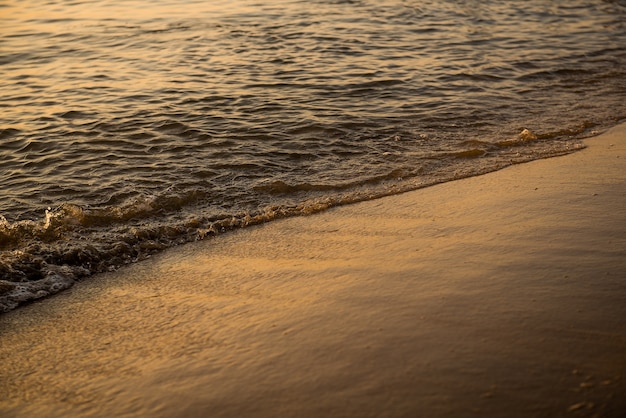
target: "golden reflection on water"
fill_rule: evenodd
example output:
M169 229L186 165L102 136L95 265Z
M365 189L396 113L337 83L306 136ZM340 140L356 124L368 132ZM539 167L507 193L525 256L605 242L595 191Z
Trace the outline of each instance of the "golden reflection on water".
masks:
M86 89L94 92L93 97L81 100L95 113L101 110L107 113L121 105L106 100L98 93L100 89L108 89L113 84L116 91L123 91L125 95L131 97L169 87L176 88L181 82L193 86L194 80L184 79L188 68L181 64L179 73L172 70L172 51L164 46L171 41L179 41L182 36L173 29L181 29L167 22L179 19L184 30L184 20L211 19L213 26L207 26L205 35L210 37L221 17L228 15L251 16L274 9L279 12L281 7L295 4L290 1L275 1L264 7L246 0L228 1L215 1L155 2L145 8L145 1L105 2L86 2L82 5L72 1L70 10L62 1L45 3L28 1L11 1L0 9L0 27L11 30L15 35L10 38L11 48L15 50L54 49L64 41L55 39L64 34L76 35L82 33L88 36L94 33L111 30L106 21L118 21L118 28L158 34L164 47L138 51L134 49L132 41L125 46L128 34L122 35L118 44L102 45L102 49L109 49L110 60L98 59L95 63L79 51L73 51L66 46L55 57L27 67L20 66L4 69L4 78L11 80L20 80L35 77L41 82L58 79L72 79L70 83L44 86L51 97L46 106L37 110L37 116L52 116L67 111L68 102L57 98L74 89ZM208 57L214 66L242 66L250 63L237 55L235 50L227 53ZM30 113L23 108L15 109L8 108L5 113L14 123L14 127L21 127L20 120ZM17 96L32 95L33 85L18 82L13 85L13 93ZM242 95L245 90L234 84L232 91ZM205 83L197 82L198 89L206 87ZM153 71L162 65L167 71ZM43 36L24 36L38 33ZM11 113L16 111L16 115L11 118ZM150 64L146 67L142 59ZM196 40L192 38L188 41L192 43ZM109 78L114 77L114 84Z
M209 14L216 15L226 10L231 11L235 10L244 12L248 11L253 12L255 8L254 4L244 0L226 1L209 1L153 2L147 8L144 0L111 2L107 1L84 1L82 5L78 2L60 1L41 2L34 0L16 1L8 1L0 11L0 18L7 18L24 20L55 21L61 22L66 21L113 19L117 20L124 15L128 21L177 17L177 16L198 17L202 14ZM71 6L71 16L68 12L68 6Z

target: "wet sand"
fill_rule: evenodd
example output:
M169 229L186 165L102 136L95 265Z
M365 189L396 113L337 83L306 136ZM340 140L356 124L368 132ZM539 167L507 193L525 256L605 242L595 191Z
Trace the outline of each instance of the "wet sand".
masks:
M488 175L456 181L400 195L330 210L322 214L278 221L168 251L145 262L77 284L68 291L0 316L0 417L136 416L141 417L371 417L485 417L626 416L626 124L586 141L588 148L576 154L514 166Z

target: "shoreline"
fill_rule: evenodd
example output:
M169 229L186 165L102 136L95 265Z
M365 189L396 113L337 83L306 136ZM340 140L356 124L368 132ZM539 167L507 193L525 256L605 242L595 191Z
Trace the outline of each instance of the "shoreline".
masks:
M152 259L75 284L71 289L0 315L0 388L6 397L0 401L0 415L8 417L93 416L362 416L620 416L626 408L626 322L626 124L584 141L588 148L572 154L510 166L502 170L384 198L334 208L314 215L280 220L168 250Z

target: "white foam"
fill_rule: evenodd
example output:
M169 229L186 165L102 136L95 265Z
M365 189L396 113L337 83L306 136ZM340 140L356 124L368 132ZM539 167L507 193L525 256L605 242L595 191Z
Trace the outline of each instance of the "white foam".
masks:
M48 296L57 293L70 287L75 283L75 274L72 268L68 266L49 266L46 267L48 271L45 278L40 280L20 283L12 283L15 287L0 296L0 312L7 312L15 308L20 304Z

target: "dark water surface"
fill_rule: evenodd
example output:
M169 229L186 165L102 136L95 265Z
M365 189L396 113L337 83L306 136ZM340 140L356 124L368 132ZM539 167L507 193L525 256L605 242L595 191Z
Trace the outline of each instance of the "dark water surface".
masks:
M169 246L280 217L315 212L334 205L369 199L497 169L512 164L579 150L581 138L598 133L626 117L626 2L597 0L480 2L476 1L353 0L161 1L0 1L0 312L70 286L77 278L119 267Z

